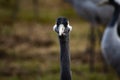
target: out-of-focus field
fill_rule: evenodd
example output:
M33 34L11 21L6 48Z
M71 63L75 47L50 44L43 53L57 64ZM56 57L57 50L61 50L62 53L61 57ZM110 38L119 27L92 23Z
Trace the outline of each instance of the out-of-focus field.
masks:
M89 27L90 29L89 23L81 19L74 11L71 6L59 0L43 0L39 1L40 12L39 13L39 20L38 22L34 21L34 15L33 10L31 4L32 0L21 0L20 6L20 10L16 21L14 22L12 26L4 25L5 26L1 28L0 37L1 37L0 42L0 80L59 80L60 78L59 48L59 44L57 35L52 29L52 28L55 23L56 18L60 16L64 16L68 18L70 21L70 25L73 26L73 30L70 34L70 43L71 63L72 79L75 80L117 80L117 77L115 73L112 69L107 73L103 73L103 64L101 60L100 59L99 46L97 42L96 52L96 56L95 61L96 62L95 67L95 72L91 73L89 72L88 53L86 53L86 49L88 45L89 47L88 41ZM3 14L7 11L2 11L1 14L1 21L8 19L7 17L2 15L9 15L7 14Z

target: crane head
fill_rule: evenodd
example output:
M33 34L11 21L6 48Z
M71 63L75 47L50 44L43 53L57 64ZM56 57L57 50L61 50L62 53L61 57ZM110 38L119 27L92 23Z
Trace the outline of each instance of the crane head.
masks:
M66 19L68 18L60 17L56 20L56 24L53 26L53 30L58 33L59 36L65 35L69 33L72 29L73 28L69 25L69 21Z

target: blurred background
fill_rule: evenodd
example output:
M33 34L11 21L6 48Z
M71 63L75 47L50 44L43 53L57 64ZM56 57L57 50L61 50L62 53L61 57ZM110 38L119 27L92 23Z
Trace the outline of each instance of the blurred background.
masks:
M77 13L73 7L73 5L69 2L70 0L66 1L62 0L0 0L0 80L60 80L60 73L59 52L59 44L57 34L53 31L53 27L57 18L60 16L63 16L68 18L71 26L73 26L73 30L70 34L70 43L71 63L72 79L75 80L117 80L117 76L115 72L108 66L106 64L104 60L101 55L100 42L102 34L105 25L99 26L95 27L96 24L91 27L91 23L79 15ZM89 14L89 12L86 13Z

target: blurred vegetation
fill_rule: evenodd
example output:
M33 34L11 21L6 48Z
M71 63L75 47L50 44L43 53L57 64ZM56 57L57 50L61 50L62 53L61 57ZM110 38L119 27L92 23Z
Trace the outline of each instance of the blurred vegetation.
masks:
M86 47L89 46L88 42L87 42L89 30L89 24L78 16L77 15L70 5L66 3L61 0L38 0L37 11L39 15L38 15L36 19L34 9L35 5L34 5L32 0L0 0L0 53L0 80L53 80L58 80L60 79L59 54L59 46L57 36L52 30L52 26L54 25L56 18L60 16L64 16L68 18L70 21L70 23L73 27L73 31L69 34L71 35L70 39L71 57L71 61L72 79L75 80L117 80L117 77L115 71L110 68L109 72L105 73L104 74L103 67L103 63L100 56L101 56L99 47L99 43L97 41L95 63L96 61L95 68L95 72L91 73L89 71L89 61L88 52L86 52Z

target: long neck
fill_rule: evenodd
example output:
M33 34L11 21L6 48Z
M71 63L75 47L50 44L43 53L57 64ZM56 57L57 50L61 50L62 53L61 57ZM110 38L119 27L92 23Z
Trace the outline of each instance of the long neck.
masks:
M70 59L69 46L69 35L65 35L67 36L59 36L60 46L60 57L61 71L61 79L59 80L71 80L70 66Z
M116 23L118 23L119 16L120 10L120 8L119 7L115 7L115 8L112 19L109 24L108 27L114 27Z

